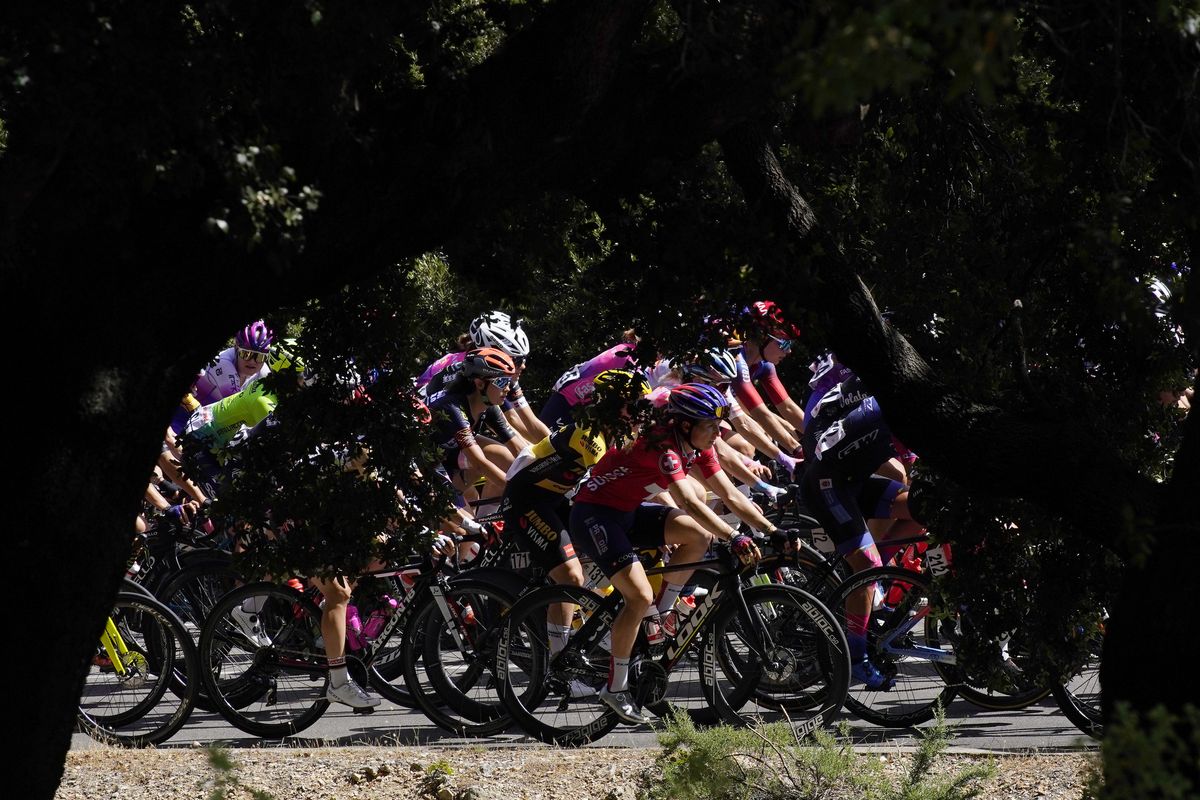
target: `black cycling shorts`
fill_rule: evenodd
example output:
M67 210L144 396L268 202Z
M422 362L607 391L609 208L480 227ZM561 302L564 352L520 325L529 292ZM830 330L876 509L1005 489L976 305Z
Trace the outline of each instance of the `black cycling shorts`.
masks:
M519 551L527 553L529 559L547 573L560 565L577 557L572 541L562 517L566 502L561 496L548 493L544 498L531 497L529 492L505 494L500 510L503 516L505 536L509 536ZM514 563L522 558L514 554Z
M589 556L609 578L639 559L639 551L662 547L665 542L665 526L674 507L659 504L643 503L634 511L621 511L608 506L588 503L575 503L571 509L570 526L573 541L581 553Z

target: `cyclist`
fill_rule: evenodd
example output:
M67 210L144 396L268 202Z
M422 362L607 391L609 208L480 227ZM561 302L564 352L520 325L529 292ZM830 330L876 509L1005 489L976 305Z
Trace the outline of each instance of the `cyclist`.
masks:
M463 360L437 373L421 391L433 417L432 430L436 443L443 450L442 469L461 495L480 477L487 479L480 499L499 500L505 485L505 472L528 442L510 426L500 407L510 383L517 371L512 358L496 348L477 348L466 353ZM490 437L477 432L487 428Z
M716 454L723 470L729 473L732 478L773 498L785 493L784 489L772 485L765 480L771 475L770 469L754 460L755 449L739 437L735 430L739 419L745 418L730 392L730 384L738 370L733 356L722 348L710 348L691 358L672 363L666 359L661 359L650 372L650 383L654 388L649 398L659 408L667 404L670 388L685 382L709 384L724 393L730 404L730 417L721 423L721 433L714 445ZM773 450L777 449L763 436L765 443Z
M876 401L854 375L829 389L813 407L804 441L809 455L801 486L804 501L836 545L836 550L856 572L883 565L879 550L867 524L867 518L910 520L907 486L900 482L875 473L896 456L892 437ZM845 617L854 679L873 690L889 690L895 681L885 676L869 661L866 650L866 633L874 599L868 588L847 599ZM900 536L909 531L894 528L891 535ZM915 522L910 522L909 530L920 528Z
M773 301L758 301L742 311L743 331L730 341L730 350L738 363L738 375L732 383L733 394L744 411L760 425L770 437L793 456L799 455L801 448L795 432L804 430L804 412L790 397L778 378L775 365L790 353L794 340L799 334L798 328L785 320L781 310ZM778 415L764 404L763 393L777 411Z
M248 381L241 390L214 403L198 407L188 419L182 440L184 452L197 473L193 479L208 498L216 497L218 487L224 479L231 445L246 439L267 419L277 404L277 396L266 388L261 377L255 377ZM294 371L298 380L303 378L304 364L281 344L272 345L267 355L267 367L271 372Z
M519 379L527 367L530 350L528 335L523 329L521 319L513 321L507 313L493 310L472 320L468 333L476 348L491 347L507 353L513 360L516 367L516 373L508 387L502 408L506 417L516 430L530 440L540 439L550 435L551 431L534 413L519 384Z
M271 345L274 340L274 333L262 320L258 320L237 331L234 337L234 346L222 351L197 377L192 394L201 405L208 405L242 390L249 380L266 375L268 370L267 361Z
M528 439L542 438L551 432L534 414L518 383L519 376L525 371L530 350L528 336L522 327L522 320L513 321L507 313L499 311L490 311L473 319L466 334L461 335L458 340L459 350L445 355L427 367L415 383L418 388L425 387L436 374L464 359L467 351L473 348L494 348L506 353L511 357L517 369L516 374L507 389L501 408L512 427Z
M632 368L636 365L633 356L638 339L633 330L628 330L623 333L621 342L587 361L576 365L565 372L555 383L551 394L537 417L552 430L571 423L573 408L588 401L594 389L595 376L607 370Z
M571 540L597 563L626 601L612 626L610 671L599 697L626 723L639 724L648 721L628 691L629 663L639 624L654 602L650 583L638 556L638 550L673 546L672 559L681 563L701 560L715 536L730 541L738 556L749 563L761 557L752 539L726 524L705 505L703 496L688 487L687 472L695 465L714 492L749 523L769 532L775 529L725 478L712 450L721 419L727 417L730 407L722 392L703 384L684 384L672 389L663 421L645 428L635 441L623 449L610 449L595 466L576 496L570 517ZM663 575L665 584L657 609L671 609L692 571L682 570ZM678 507L642 502L666 490Z

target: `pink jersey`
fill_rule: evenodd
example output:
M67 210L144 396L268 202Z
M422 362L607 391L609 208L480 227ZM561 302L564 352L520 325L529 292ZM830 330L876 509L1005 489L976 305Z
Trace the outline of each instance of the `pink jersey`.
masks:
M671 483L682 481L691 467L698 467L706 479L722 471L713 450L693 451L689 457L682 456L677 448L650 442L667 431L659 428L650 435L639 438L627 451L611 449L591 468L590 475L574 498L576 502L590 503L607 506L622 511L633 511L642 502L666 490Z
M443 356L428 366L416 381L416 388L420 388L425 386L431 381L433 377L453 364L459 363L465 360L466 351L449 353Z
M553 386L553 390L561 394L571 407L589 400L594 391L594 378L601 372L611 369L625 369L633 364L632 354L636 345L621 343L586 362L576 365L563 374Z

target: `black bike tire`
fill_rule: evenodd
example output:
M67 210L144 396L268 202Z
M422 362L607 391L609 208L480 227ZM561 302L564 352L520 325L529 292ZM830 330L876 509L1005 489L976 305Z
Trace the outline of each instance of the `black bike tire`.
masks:
M195 688L199 682L193 680L187 683L192 689L178 695L179 705L163 724L143 733L122 732L121 728L126 727L143 718L165 694L167 681L155 691L155 703L144 708L136 719L125 719L119 724L107 724L80 708L77 715L81 728L90 735L103 741L127 747L145 747L159 744L168 740L186 724L194 708ZM139 591L121 591L113 605L137 608L152 615L164 629L171 633L173 646L169 657L176 663L182 657L184 668L192 676L199 675L199 659L196 649L183 625L167 607L152 597Z
M193 641L199 648L199 637L208 614L223 595L237 588L242 582L229 559L201 559L197 558L177 573L158 590L158 599L169 607L184 623L194 625ZM197 688L196 704L201 710L218 713L202 682ZM179 680L172 685L173 690L179 689Z
M795 636L801 625L790 625L774 606L790 609L795 613L788 617L813 628L807 631L811 652L803 652L802 662L817 659L815 666L821 670L823 689L817 695L818 703L796 704L796 710L810 715L798 724L789 716L789 721L798 732L804 733L830 725L845 701L850 681L850 664L845 634L832 612L813 594L791 586L769 583L743 589L743 597L755 621L747 621L741 604L731 598L714 612L714 618L706 628L704 663L712 667L701 672L701 682L709 702L726 724L745 725L761 717L758 712L746 713L742 710L760 688L762 671L747 672L745 660L740 664L733 664L728 647L728 634L764 618L763 614L754 610L765 605L785 626L776 632L791 631ZM729 677L734 687L732 692L721 690L716 678L717 664Z
M547 667L548 662L543 653L535 650L530 652L529 670L530 686L523 692L514 691L508 670L507 655L513 651L516 641L527 628L530 637L540 637L545 629L545 616L530 621L529 617L553 602L594 605L602 601L591 590L579 587L557 585L539 588L522 596L513 606L503 630L496 664L497 690L514 720L526 733L546 743L562 746L581 746L600 738L615 728L619 720L613 711L607 710L586 726L558 726L546 724L532 714L525 706L532 703L535 710L549 694Z
M409 692L425 715L438 727L460 736L483 737L498 734L513 725L511 715L497 693L493 703L483 703L463 692L462 677L457 681L449 675L443 665L441 639L444 623L439 606L432 594L427 594L407 628L403 647L406 683ZM471 604L484 650L477 653L467 683L472 689L482 680L494 686L495 650L486 644L490 637L498 637L502 617L492 613L498 610L502 613L511 607L515 599L510 593L488 582L457 579L452 582L448 596L461 609L464 599ZM486 598L488 607L486 627L479 628L479 617L485 607L479 598Z
M844 706L854 715L866 721L885 727L912 727L933 719L939 704L944 710L957 694L957 685L943 681L941 670L931 667L943 686L934 698L913 710L905 713L887 714L881 712L855 697L853 686ZM895 567L879 567L857 573L845 582L830 605L839 621L843 620L845 599L853 592L877 581L905 583L917 588L927 600L932 592L926 575ZM932 641L941 646L935 634Z
M1081 731L1093 739L1102 740L1104 736L1104 722L1102 708L1102 687L1099 682L1099 660L1103 642L1103 635L1097 631L1090 640L1092 645L1092 657L1084 667L1083 672L1090 672L1092 676L1085 681L1085 685L1092 686L1094 681L1095 690L1086 696L1072 689L1072 681L1053 686L1052 692L1063 714Z
M330 704L323 692L306 708L284 721L265 722L249 717L246 710L252 704L241 702L251 686L259 686L255 699L261 696L261 684L256 680L244 680L245 674L235 682L222 684L213 659L223 659L222 640L226 638L224 618L234 607L255 596L265 596L287 606L300 616L291 623L283 621L283 631L304 634L305 630L320 629L321 611L308 596L289 587L263 582L246 585L224 595L212 609L201 633L200 646L201 670L207 691L222 718L244 732L264 738L281 738L299 733L314 724L324 713ZM328 685L327 664L323 652L317 654L314 649L310 657L313 674L327 671L321 682L322 690ZM256 653L252 669L258 670L257 680L270 670L269 662L258 663L260 656Z

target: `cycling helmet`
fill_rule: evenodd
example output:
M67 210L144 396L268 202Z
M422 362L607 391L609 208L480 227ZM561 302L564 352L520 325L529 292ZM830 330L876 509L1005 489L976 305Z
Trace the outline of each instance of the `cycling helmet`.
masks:
M782 309L774 301L765 300L753 302L745 311L749 319L749 326L757 333L787 339L799 338L800 332L799 328L785 319Z
M728 383L736 379L738 373L736 360L733 355L723 348L715 347L704 351L692 362L685 364L682 369L684 377L690 381L713 384Z
M261 319L246 326L235 334L235 344L239 348L267 354L274 338L274 334Z
M620 398L622 402L627 403L635 401L650 393L650 387L648 381L642 373L626 369L610 369L598 373L593 380L594 394L595 401L600 402L611 396Z
M696 420L723 419L729 416L730 404L724 393L712 386L699 383L685 383L671 389L667 406L667 413Z
M504 352L495 348L485 347L472 350L466 354L462 363L462 373L471 378L491 379L505 377L513 377L516 372L516 367L511 357Z
M529 355L529 342L528 337L521 327L521 320L513 322L508 314L498 311L490 311L474 319L470 324L468 333L476 347L500 349L514 358L523 358Z

